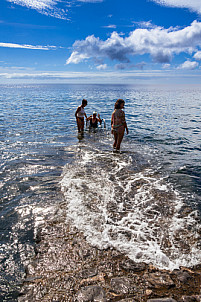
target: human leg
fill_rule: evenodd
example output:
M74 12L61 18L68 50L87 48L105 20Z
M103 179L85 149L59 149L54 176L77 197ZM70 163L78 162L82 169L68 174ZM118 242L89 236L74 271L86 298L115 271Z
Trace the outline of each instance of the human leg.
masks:
M77 124L78 130L79 132L84 130L84 119L82 119L78 117L77 120Z
M81 119L81 131L84 131L84 119Z
M114 131L114 139L113 148L115 148L116 150L117 144L118 135L117 132Z
M124 132L119 132L117 136L116 150L120 151L118 150L120 150L120 146L124 135Z

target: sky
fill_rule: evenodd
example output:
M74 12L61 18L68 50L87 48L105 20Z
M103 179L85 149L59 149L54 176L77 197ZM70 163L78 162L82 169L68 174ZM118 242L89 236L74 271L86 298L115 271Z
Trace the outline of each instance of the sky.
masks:
M134 83L145 84L174 84L201 83L201 0L0 0L0 84L27 83L99 83L130 84Z

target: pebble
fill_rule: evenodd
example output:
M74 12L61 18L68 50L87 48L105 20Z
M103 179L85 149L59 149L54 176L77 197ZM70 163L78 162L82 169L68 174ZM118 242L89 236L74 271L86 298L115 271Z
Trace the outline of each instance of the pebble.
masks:
M98 302L106 302L105 291L99 286L88 286L83 288L78 291L77 296L74 301L77 302L89 302L93 301Z

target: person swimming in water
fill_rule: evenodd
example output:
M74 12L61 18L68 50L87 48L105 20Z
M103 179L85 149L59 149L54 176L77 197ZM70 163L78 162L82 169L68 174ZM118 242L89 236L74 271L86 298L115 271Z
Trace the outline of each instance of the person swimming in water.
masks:
M125 114L123 110L125 104L124 100L120 99L118 99L115 104L111 119L111 126L112 130L111 131L114 136L114 140L113 147L117 152L120 151L120 146L124 135L125 129L128 135L129 132L125 118Z
M84 107L88 106L87 105L87 100L85 99L82 100L82 105L78 106L77 111L76 109L75 115L77 123L78 130L79 132L83 132L84 130L84 116L87 120L87 116L85 112Z
M88 120L86 121L90 121L90 127L92 128L96 128L98 127L98 123L102 124L100 123L102 123L102 118L101 120L99 113L97 118L97 112L93 112L93 115L92 115L86 119Z

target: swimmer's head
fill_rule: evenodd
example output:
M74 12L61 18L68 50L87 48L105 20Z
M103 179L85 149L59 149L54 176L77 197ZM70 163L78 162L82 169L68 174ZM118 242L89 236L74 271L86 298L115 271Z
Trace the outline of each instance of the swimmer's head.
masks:
M87 100L85 99L82 100L82 105L83 107L87 105Z

